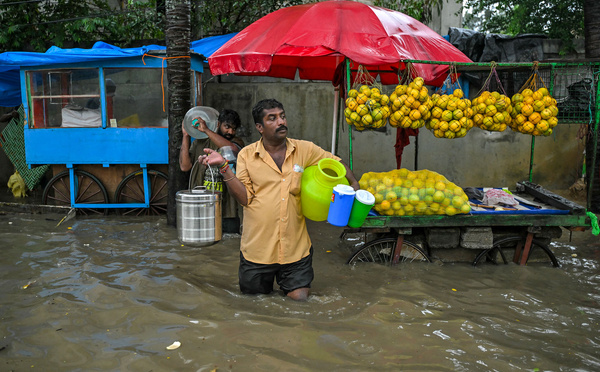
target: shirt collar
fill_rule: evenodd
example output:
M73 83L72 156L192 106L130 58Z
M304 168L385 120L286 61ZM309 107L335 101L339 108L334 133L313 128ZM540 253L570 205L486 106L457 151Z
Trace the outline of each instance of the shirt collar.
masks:
M255 154L263 158L268 154L264 146L263 138L261 137L257 144L255 151ZM292 153L296 146L295 145L289 138L286 138L286 157L290 154Z

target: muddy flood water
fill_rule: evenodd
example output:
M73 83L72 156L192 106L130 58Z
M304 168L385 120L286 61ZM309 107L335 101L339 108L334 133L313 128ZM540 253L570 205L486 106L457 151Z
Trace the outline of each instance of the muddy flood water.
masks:
M516 265L475 267L465 264L411 264L390 268L374 265L352 268L344 264L359 242L339 239L342 229L322 223L309 223L314 246L315 279L309 302L297 303L277 293L252 297L238 293L239 235L226 235L219 244L199 248L183 246L177 240L177 229L167 226L165 217L129 218L112 216L87 219L77 217L57 227L60 215L0 214L0 371L445 371L600 371L600 240L589 231L574 233L571 243L567 231L552 247L563 267L521 267ZM176 341L182 345L173 351L166 348Z

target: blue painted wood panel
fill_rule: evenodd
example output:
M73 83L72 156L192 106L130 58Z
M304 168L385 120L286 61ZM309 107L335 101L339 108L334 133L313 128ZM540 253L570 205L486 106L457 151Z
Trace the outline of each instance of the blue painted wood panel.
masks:
M25 151L27 165L54 164L102 164L107 166L113 164L168 164L168 128L57 128L25 130Z

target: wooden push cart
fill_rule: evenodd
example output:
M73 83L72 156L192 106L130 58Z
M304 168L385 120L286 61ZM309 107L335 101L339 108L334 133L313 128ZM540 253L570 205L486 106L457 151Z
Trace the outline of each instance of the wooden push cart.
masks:
M598 193L598 165L596 161L598 144L598 124L600 120L600 105L597 98L600 93L598 78L600 71L600 63L536 63L535 67L540 69L552 95L560 103L559 124L586 124L589 133L587 167L588 194L587 209L549 191L533 182L533 156L536 136L531 136L531 154L528 181L517 183L516 194L537 207L524 211L495 211L473 212L469 214L416 216L368 216L362 227L356 229L346 228L342 236L351 233L364 233L364 242L347 262L354 265L367 262L391 265L406 262L430 262L435 249L431 244L437 232L454 231L454 235L441 236L448 239L456 239L456 247L463 235L474 229L485 232L477 237L489 242L473 250L472 264L516 262L521 265L539 263L559 267L558 261L549 246L552 237L548 237L547 230L557 231L562 227L570 231L580 231L593 227L598 230L596 216L589 212L593 195ZM494 65L511 84L510 94L515 93L522 84L522 80L531 74L533 63L499 63ZM490 70L490 63L462 63L418 61L405 62L454 65L458 72L476 73ZM418 169L418 143L417 139L414 169ZM349 134L350 161L352 165L352 134ZM347 67L347 80L350 81L350 67Z

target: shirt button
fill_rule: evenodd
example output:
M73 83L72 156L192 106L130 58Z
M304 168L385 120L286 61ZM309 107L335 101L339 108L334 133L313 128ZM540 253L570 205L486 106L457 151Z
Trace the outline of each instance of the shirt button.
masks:
M286 200L284 199L286 198L282 198L282 201Z
M286 179L282 179L282 182L286 181L284 180Z
M284 221L284 218L282 218L281 221Z

